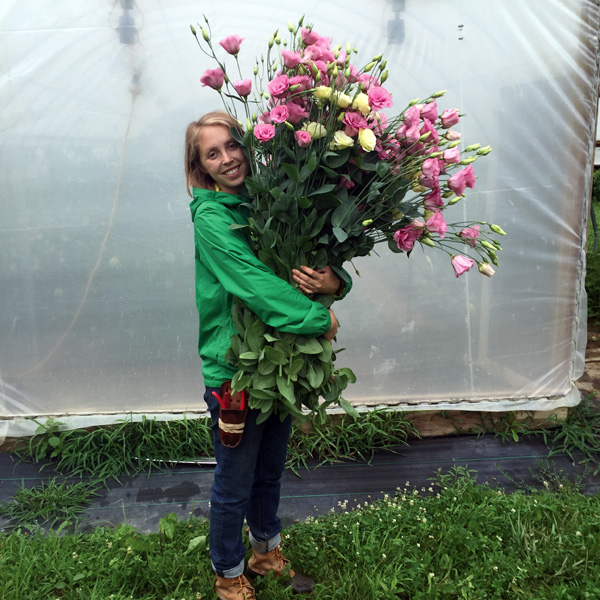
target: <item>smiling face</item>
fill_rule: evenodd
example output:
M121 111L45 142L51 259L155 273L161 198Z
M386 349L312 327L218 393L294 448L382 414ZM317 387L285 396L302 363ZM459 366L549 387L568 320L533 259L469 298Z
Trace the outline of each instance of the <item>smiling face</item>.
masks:
M203 126L198 132L197 141L202 168L214 181L223 193L236 194L249 172L249 164L239 144L233 139L228 128L222 125Z

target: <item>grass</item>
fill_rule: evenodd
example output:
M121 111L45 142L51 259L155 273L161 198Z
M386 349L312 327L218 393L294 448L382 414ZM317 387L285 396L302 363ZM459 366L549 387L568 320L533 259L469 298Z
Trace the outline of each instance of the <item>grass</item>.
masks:
M78 516L96 496L98 487L93 483L79 481L68 483L64 481L58 482L54 477L45 484L28 488L23 483L12 501L0 503L0 515L8 518L12 527L26 526L33 529L37 525L53 526L66 523L75 525L78 520Z
M298 570L312 576L318 582L310 600L416 599L438 600L514 599L550 600L600 597L600 496L586 497L567 484L509 494L476 481L471 472L457 467L445 475L440 472L429 488L413 489L409 484L397 493L349 511L345 502L334 512L299 523L284 531L284 550ZM62 535L37 532L31 535L19 530L0 536L0 599L7 600L34 598L140 600L193 600L213 598L212 586L213 576L206 546L207 523L192 518L178 522L174 514L164 517L157 533L142 536L130 527L100 528L86 534ZM256 581L260 600L272 600L293 597L284 582L267 577Z

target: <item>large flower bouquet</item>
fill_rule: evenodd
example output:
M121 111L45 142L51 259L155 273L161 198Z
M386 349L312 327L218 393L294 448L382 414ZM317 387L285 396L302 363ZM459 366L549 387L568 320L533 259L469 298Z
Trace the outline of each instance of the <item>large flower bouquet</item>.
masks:
M256 61L253 80L242 77L238 57L243 39L233 34L218 43L235 60L240 79L233 80L227 67L216 54L207 18L200 35L192 25L191 29L200 47L218 66L205 71L200 81L220 93L225 109L239 121L243 133L231 130L250 160L251 172L245 183L250 215L247 228L249 241L260 260L293 286L292 269L305 265L319 269L329 264L342 281L349 281L342 265L355 257L368 255L377 243L386 243L391 251L409 256L416 245L446 252L457 277L477 264L479 272L491 278L500 246L493 234L505 235L499 226L480 221L451 223L446 219L447 210L463 198L466 188L473 188L476 180L472 163L491 151L477 143L460 150L461 134L451 129L462 116L455 107L439 112L437 101L445 92L438 92L422 101L413 100L395 116L388 117L383 111L393 107L392 95L382 86L389 74L381 54L360 69L353 64L352 55L358 53L351 45L332 47L331 42L308 26L289 24L287 40L275 32L269 41L266 55ZM355 377L350 369L334 367L335 354L329 342L274 331L238 302L232 315L239 335L233 336L228 360L239 369L233 380L233 389L248 391L250 407L261 410L264 419L274 411L301 417L305 408L325 415L325 408L335 402L351 413L354 409L340 394ZM329 295L313 298L328 307L334 300Z

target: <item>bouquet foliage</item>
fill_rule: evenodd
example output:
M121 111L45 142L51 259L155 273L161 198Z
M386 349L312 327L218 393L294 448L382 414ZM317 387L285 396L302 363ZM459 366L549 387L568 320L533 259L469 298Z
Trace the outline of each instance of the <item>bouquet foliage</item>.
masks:
M493 234L505 235L498 225L480 222L447 223L446 210L461 200L467 187L473 188L476 180L472 163L492 150L474 143L460 151L461 135L451 129L462 116L453 107L440 113L436 102L445 92L438 92L423 100L415 99L391 118L382 111L393 107L392 96L383 86L389 74L381 54L359 70L351 60L357 52L351 45L332 47L330 38L321 36L309 26L289 24L287 40L276 32L270 37L266 54L256 61L253 79L243 79L237 59L243 38L232 34L218 43L235 60L240 79L233 80L227 67L216 55L207 18L199 36L192 25L191 29L200 47L218 66L205 71L200 81L218 92L227 111L242 125L231 133L243 147L252 171L245 181L250 216L247 228L249 242L260 260L293 286L292 269L305 264L315 269L330 265L341 281L349 281L342 265L358 256L368 255L377 243L385 243L391 251L409 256L416 244L447 252L457 278L477 264L479 272L491 278L500 245ZM340 394L355 377L350 369L334 367L335 354L327 341L278 332L267 326L240 303L235 304L233 318L239 335L233 336L228 358L239 370L233 381L233 389L247 389L251 407L261 410L265 419L274 411L301 417L304 408L325 415L325 408L335 402L351 413L354 409ZM321 295L312 298L329 307L335 298Z

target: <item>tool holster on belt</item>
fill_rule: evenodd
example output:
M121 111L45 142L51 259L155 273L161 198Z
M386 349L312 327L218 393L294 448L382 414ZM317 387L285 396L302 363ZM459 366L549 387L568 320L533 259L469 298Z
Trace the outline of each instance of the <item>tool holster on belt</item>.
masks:
M231 379L221 384L220 393L219 427L219 439L224 446L231 448L235 448L241 443L247 414L245 389L238 393L231 390Z

